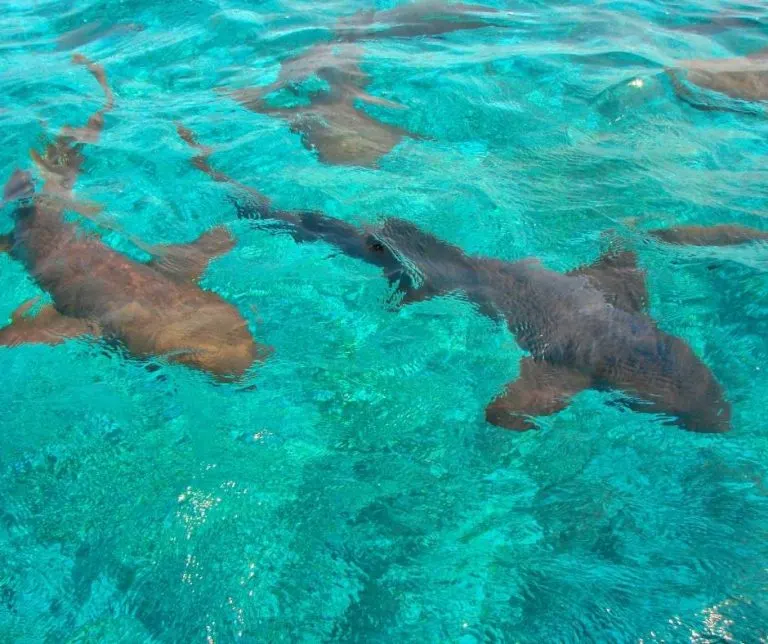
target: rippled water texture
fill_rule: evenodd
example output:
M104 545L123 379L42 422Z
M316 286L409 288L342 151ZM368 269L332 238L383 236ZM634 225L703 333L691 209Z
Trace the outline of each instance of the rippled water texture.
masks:
M396 35L356 41L366 94L383 100L355 100L352 119L376 128L375 150L360 164L320 157L320 148L280 114L247 110L227 90L269 86L279 78L281 63L331 39L336 22L363 10L392 8L360 1L246 0L8 0L0 15L0 167L3 181L64 124L81 125L103 100L95 80L69 60L76 50L105 65L117 99L100 143L87 147L77 197L105 204L104 216L124 232L103 232L107 244L140 260L129 234L151 243L182 242L223 223L238 237L233 251L210 264L202 283L239 308L257 339L276 350L245 384L216 383L203 373L157 360L152 366L90 341L0 349L0 640L10 642L223 642L301 641L528 642L564 641L757 642L768 636L768 520L767 433L768 251L764 243L711 250L649 243L642 230L676 224L738 223L766 230L768 123L764 106L665 69L689 60L738 58L768 47L768 11L758 1L495 2L492 27L407 38ZM648 279L651 313L663 330L684 338L713 371L733 404L733 430L725 435L698 435L665 425L662 417L628 411L614 393L583 392L566 411L541 420L541 431L516 434L486 424L483 408L518 372L521 351L504 325L483 317L458 294L394 309L380 272L323 244L299 244L272 226L238 219L226 187L190 165L191 152L175 131L180 120L213 148L216 167L291 209L312 208L361 226L398 215L469 252L510 260L534 256L560 272L597 258L607 229L636 247ZM0 255L0 321L40 290L18 262ZM273 108L302 106L308 82L322 89L325 78L302 78L269 99ZM0 232L11 230L11 207L0 212Z

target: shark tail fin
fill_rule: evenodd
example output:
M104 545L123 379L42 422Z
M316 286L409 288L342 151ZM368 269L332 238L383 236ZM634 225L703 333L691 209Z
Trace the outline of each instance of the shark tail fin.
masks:
M211 147L199 143L196 134L190 129L177 121L176 128L180 138L188 144L197 154L190 160L194 166L211 177L215 182L227 183L242 191L248 198L248 203L242 207L235 201L235 205L238 210L238 216L242 218L252 218L253 214L258 214L260 219L273 216L275 212L268 197L257 190L243 184L231 177L213 168L208 160L213 151Z
M213 151L213 148L200 144L194 132L177 121L176 126L177 132L182 140L186 142L196 153L192 160L192 164L200 170L210 176L214 181L231 183L230 179L222 173L215 171L211 166L208 160Z

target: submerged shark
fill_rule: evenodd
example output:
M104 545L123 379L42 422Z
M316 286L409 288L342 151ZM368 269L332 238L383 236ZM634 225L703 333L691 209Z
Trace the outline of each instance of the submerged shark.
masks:
M312 46L306 53L283 61L278 79L266 87L231 91L230 95L250 111L277 116L287 121L292 131L300 134L305 147L316 152L321 161L329 164L374 167L382 156L388 153L404 138L421 138L407 130L384 123L368 115L355 101L397 109L405 109L402 105L369 94L364 90L371 80L360 68L361 47L353 43L323 44ZM272 105L268 99L269 95L284 89L296 91L298 85L313 76L327 83L327 89L312 93L307 104L294 107L280 107Z
M45 180L40 194L35 194L30 172L16 170L6 185L3 203L18 201L13 231L1 239L0 247L24 264L41 288L50 293L52 304L42 307L34 317L28 316L36 301L25 302L12 314L12 323L0 330L0 345L13 346L25 343L57 344L78 336L102 337L121 343L134 357L158 356L208 372L223 381L241 376L265 353L249 332L247 322L234 306L196 284L211 259L230 251L235 241L224 228L213 229L189 244L161 246L140 246L154 257L149 263L139 263L105 245L97 236L84 233L78 225L64 220L64 212L70 210L90 217L98 208L75 200L71 192L84 159L80 151L83 142L99 140L105 113L113 108L113 97L102 68L77 55L74 61L86 65L105 91L106 103L82 128L65 128L43 154L32 153Z
M421 0L423 1L400 5L392 9L379 11L371 10L359 12L348 18L343 18L338 21L334 31L335 39L346 41L353 41L384 38L431 36L437 36L462 30L472 30L498 26L493 22L488 21L488 17L500 13L496 8L482 5L461 3L447 3L436 0Z
M717 105L703 102L693 96L691 90L683 84L683 80L698 87L718 93L728 98L754 102L768 101L768 48L764 48L746 56L737 58L683 61L678 69L668 69L667 73L678 96L696 108L709 111L719 110L726 111L741 111L731 107Z
M71 50L79 48L101 39L116 36L140 32L144 29L143 25L136 23L127 23L109 24L102 21L98 20L94 22L88 22L74 29L63 34L57 40L56 47L57 51Z
M190 130L179 125L179 135L197 151L192 164L218 181L233 185L246 198L234 200L241 217L278 220L298 242L322 241L337 247L346 254L379 267L399 294L402 305L458 291L463 292L482 314L505 322L528 355L522 359L519 376L486 409L486 418L492 424L519 431L536 427L535 417L548 416L566 408L574 395L586 389L610 389L628 394L627 406L638 411L667 414L674 423L699 432L722 432L730 429L731 407L710 369L697 357L685 341L661 330L647 313L648 298L644 276L634 252L618 249L609 251L592 264L562 274L548 269L535 259L512 262L470 255L401 219L389 219L378 229L365 230L314 211L287 211L274 208L263 194L212 168L207 159L211 150L199 144ZM649 233L669 243L727 245L768 238L768 234L738 226L680 227Z
M328 164L373 167L404 138L423 138L418 135L372 118L356 103L360 102L395 109L404 109L403 105L369 94L365 89L371 80L360 67L363 51L357 41L388 37L434 36L456 31L494 26L486 17L498 13L495 9L479 5L439 3L430 0L401 6L391 10L362 12L338 22L333 33L333 42L316 44L300 55L283 60L277 80L267 86L226 92L251 111L277 116L287 121L292 131L300 134L305 147L316 152L321 161ZM269 95L284 89L296 92L301 83L313 77L324 82L328 88L311 93L308 104L286 107L273 105L269 100Z

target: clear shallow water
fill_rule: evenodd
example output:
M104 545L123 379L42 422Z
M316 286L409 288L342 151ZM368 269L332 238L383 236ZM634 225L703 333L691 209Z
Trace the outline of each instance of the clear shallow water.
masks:
M216 86L266 85L276 77L281 59L329 37L334 20L371 5L293 2L28 2L7 3L0 19L0 165L4 178L57 126L82 123L102 99L94 80L68 62L73 46L105 65L117 98L100 144L86 148L87 171L77 185L78 197L105 202L109 216L149 243L186 241L217 224L228 224L239 239L235 251L211 264L202 283L235 303L276 354L252 376L257 389L212 384L205 375L163 364L157 372L86 341L0 350L0 632L4 641L45 642L328 641L757 641L768 635L768 501L765 358L768 354L766 248L684 249L648 244L633 230L679 223L738 223L765 228L768 120L753 115L696 111L676 98L661 71L681 59L743 55L768 44L768 33L757 26L708 34L674 28L705 22L731 8L765 21L766 12L746 3L502 3L504 27L426 38L367 41L363 65L373 80L369 92L406 105L404 112L371 107L368 113L425 137L402 142L374 169L322 165L281 120L246 111L213 91ZM289 208L315 208L360 225L398 214L470 252L510 259L535 256L564 271L598 256L601 232L613 227L637 245L648 276L652 314L664 329L685 338L721 380L735 409L731 434L698 436L613 404L616 396L586 391L563 413L541 421L542 431L518 435L485 424L483 407L517 372L521 353L504 327L479 316L462 298L443 298L392 311L380 272L320 244L304 245L237 218L226 191L189 165L189 151L176 135L173 122L180 119L216 148L215 165ZM1 318L39 291L19 265L0 255ZM89 42L77 28L95 22L132 25ZM106 241L130 255L142 257L124 238L108 233ZM2 212L2 232L12 226L8 208Z

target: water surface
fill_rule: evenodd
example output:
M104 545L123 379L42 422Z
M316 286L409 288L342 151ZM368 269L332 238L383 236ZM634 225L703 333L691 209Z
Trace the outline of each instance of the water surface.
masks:
M667 247L644 240L642 229L673 224L735 223L765 228L768 121L760 112L701 112L677 98L663 70L685 59L735 57L768 45L768 10L747 2L495 2L500 26L423 38L373 40L362 43L369 93L408 107L359 106L373 118L421 135L404 139L373 168L323 164L284 120L247 111L215 88L266 85L276 80L282 60L330 39L336 19L392 3L216 0L125 1L12 0L0 15L0 166L4 179L63 124L81 124L102 101L97 84L68 59L77 50L105 65L117 100L100 143L86 148L86 171L77 185L78 197L104 202L106 215L150 244L188 241L215 225L228 224L239 240L233 252L211 264L202 283L235 304L275 354L243 386L215 384L203 374L157 361L158 370L87 341L0 350L0 639L19 642L376 641L462 642L625 641L757 642L768 636L768 501L767 454L768 258L764 244L716 250ZM283 208L312 208L363 226L396 214L471 252L509 260L534 256L563 271L598 257L603 232L611 228L636 245L648 277L652 314L664 330L685 338L721 381L734 408L732 433L700 436L667 426L663 418L627 411L613 394L584 392L563 413L541 420L541 431L515 435L485 424L483 408L517 373L521 352L504 326L482 317L458 295L394 310L379 272L322 244L297 245L289 236L237 218L226 188L194 169L173 122L182 120L215 149L214 165L245 183L256 186ZM18 263L0 255L0 320L40 291ZM108 232L106 242L139 259L143 256L122 236ZM734 29L710 26L733 14L746 22ZM11 229L10 207L1 212L0 232Z

